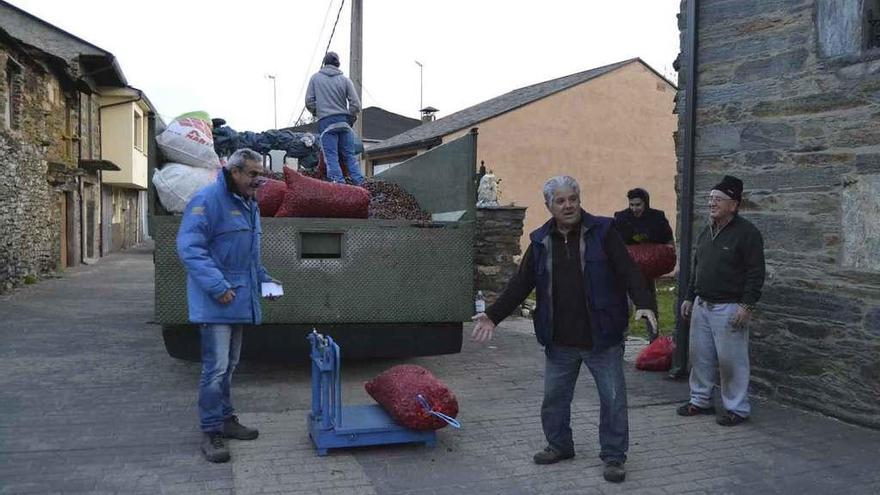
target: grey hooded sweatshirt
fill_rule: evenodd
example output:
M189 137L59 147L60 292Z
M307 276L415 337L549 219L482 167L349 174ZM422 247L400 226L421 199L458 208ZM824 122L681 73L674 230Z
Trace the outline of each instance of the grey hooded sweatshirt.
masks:
M337 114L356 115L361 111L361 103L350 79L343 75L341 70L331 65L326 65L317 73L312 76L309 82L305 101L307 109L319 119Z

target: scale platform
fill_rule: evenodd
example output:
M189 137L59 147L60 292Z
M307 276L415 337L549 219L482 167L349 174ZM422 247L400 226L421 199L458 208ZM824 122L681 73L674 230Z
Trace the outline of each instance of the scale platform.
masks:
M341 396L341 362L339 346L328 336L324 336L314 331L308 337L311 344L312 378L312 407L307 419L309 428L309 434L319 456L328 455L328 449L376 445L407 443L423 443L430 448L436 445L436 431L415 431L396 424L380 405L365 405L343 406Z

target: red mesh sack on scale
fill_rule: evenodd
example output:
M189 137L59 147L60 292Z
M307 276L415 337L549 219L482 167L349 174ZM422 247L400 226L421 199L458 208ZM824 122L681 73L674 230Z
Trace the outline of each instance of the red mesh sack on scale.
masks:
M654 371L667 371L671 368L672 358L675 348L675 344L670 336L659 336L639 353L636 360L636 368L641 370Z
M451 419L457 416L459 410L457 399L450 389L425 368L415 365L398 365L387 370L365 384L365 389L394 419L398 424L414 430L434 430L442 428L448 424L456 425L457 423L442 419L437 415L444 415Z
M676 252L673 246L665 244L635 244L626 246L631 257L640 268L643 275L649 280L653 280L674 270L676 262Z
M287 190L286 182L280 180L268 179L267 182L257 189L257 200L259 207L261 216L266 217L273 217L280 207L285 197Z
M275 217L314 217L337 218L368 218L370 197L368 191L361 187L342 184L334 184L305 176L285 166L284 173L287 190L283 201Z

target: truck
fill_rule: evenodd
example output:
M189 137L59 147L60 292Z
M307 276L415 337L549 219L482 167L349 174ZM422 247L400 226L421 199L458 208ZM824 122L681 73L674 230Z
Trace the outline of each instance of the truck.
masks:
M379 179L398 184L411 194L431 216L431 221L318 218L262 218L262 260L271 275L283 283L285 295L276 301L263 300L263 325L244 329L242 359L280 362L308 358L307 334L315 329L334 338L349 358L387 358L460 353L464 321L469 321L474 309L474 286L475 184L477 129L462 137L433 148L381 173ZM156 140L155 118L148 121L149 155L149 232L154 240L155 292L155 322L161 325L166 351L175 358L199 360L199 331L188 319L185 271L176 252L176 236L182 216L168 213L161 205L152 182L152 174L162 162Z

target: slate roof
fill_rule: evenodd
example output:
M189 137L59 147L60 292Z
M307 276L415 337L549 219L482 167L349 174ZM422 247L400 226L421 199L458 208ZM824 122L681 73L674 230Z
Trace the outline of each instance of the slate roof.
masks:
M379 107L372 106L364 109L359 117L362 121L363 129L363 139L380 141L384 140L420 125L422 122L418 119L411 118L385 110ZM286 128L295 132L310 132L316 134L318 127L317 122L293 127Z
M128 83L113 54L7 2L0 0L0 26L12 37L62 59L68 63L79 61L86 72L91 74L98 85L123 87Z
M577 73L517 89L447 116L432 122L426 123L392 137L370 148L369 154L400 149L407 149L432 144L437 145L442 136L470 127L478 123L518 108L561 91L585 82L634 62L641 63L656 73L653 69L637 57L612 64Z

